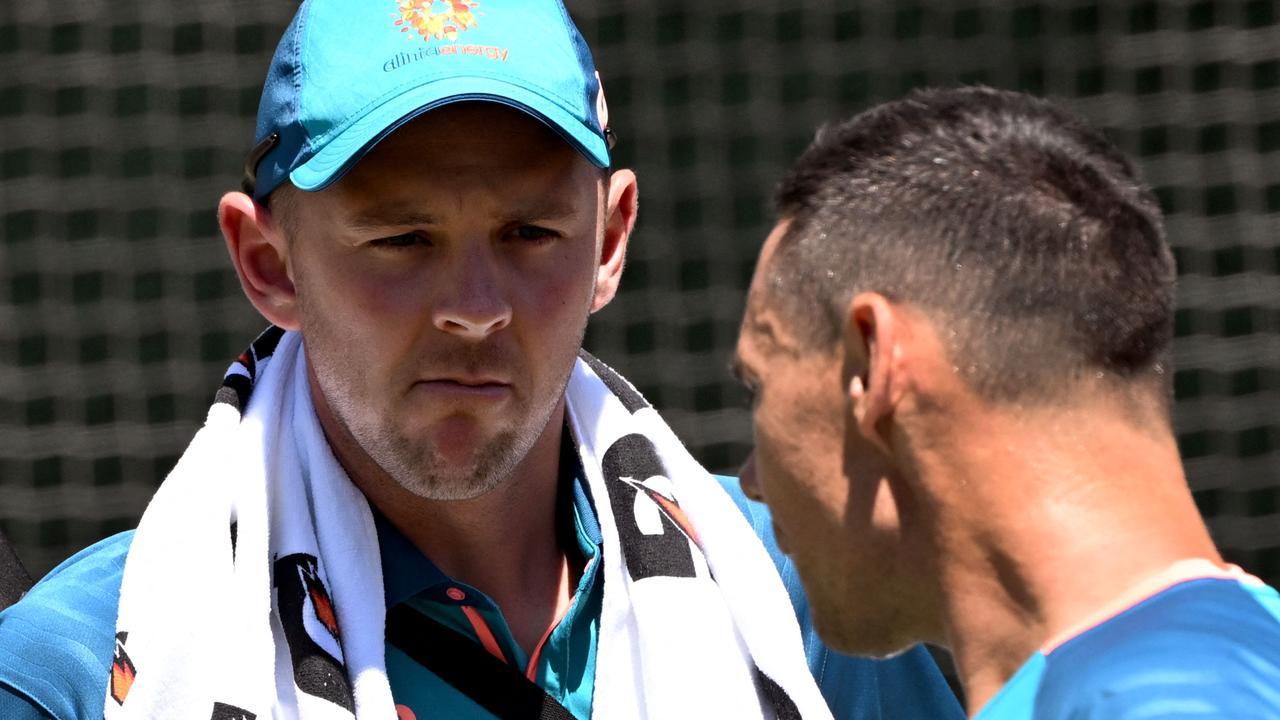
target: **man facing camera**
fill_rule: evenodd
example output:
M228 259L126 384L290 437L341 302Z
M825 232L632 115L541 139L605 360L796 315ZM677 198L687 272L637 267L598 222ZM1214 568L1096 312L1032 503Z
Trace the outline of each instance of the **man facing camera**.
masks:
M779 223L763 244L737 349L737 373L754 392L755 450L741 477L747 493L768 501L782 545L802 573L820 634L838 650L889 656L922 640L953 650L972 716L995 719L1280 718L1280 599L1275 590L1222 561L1190 496L1171 427L1171 351L1175 272L1157 204L1130 164L1101 134L1043 100L987 88L920 91L823 131L786 176L778 193Z

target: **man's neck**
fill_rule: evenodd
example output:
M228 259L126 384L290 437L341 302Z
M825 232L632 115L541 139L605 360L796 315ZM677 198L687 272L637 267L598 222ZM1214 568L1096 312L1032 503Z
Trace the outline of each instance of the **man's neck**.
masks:
M563 400L537 441L507 479L491 491L471 500L443 501L425 499L406 490L370 462L358 462L338 456L340 463L373 506L447 576L477 588L491 598L501 609L515 639L526 652L531 652L548 627L567 610L583 563L577 547L557 523L557 504L571 501L562 493L560 457L564 425Z
M516 640L527 653L531 652L548 627L566 611L582 568L581 553L557 524L557 503L570 502L561 483L560 453L563 427L563 407L554 414L545 431L505 483L473 500L440 502L413 497L375 504L406 537L447 575L481 590L501 608Z
M1222 563L1186 487L1176 446L1170 433L1141 428L1128 421L1085 415L1064 418L991 417L967 426L973 429L926 460L935 479L930 485L945 488L933 509L945 627L973 711L981 708L1034 652L1087 620L1143 582L1185 558L1202 558Z

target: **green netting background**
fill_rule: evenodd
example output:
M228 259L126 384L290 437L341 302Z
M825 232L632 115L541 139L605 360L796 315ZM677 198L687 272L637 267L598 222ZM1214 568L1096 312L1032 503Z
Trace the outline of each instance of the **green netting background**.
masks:
M640 173L643 208L620 298L594 320L587 345L638 383L709 467L731 470L746 453L750 421L726 368L755 252L772 221L768 201L773 182L822 121L837 119L920 85L978 82L1052 95L1104 127L1140 162L1163 202L1182 274L1177 321L1177 428L1197 500L1230 557L1280 582L1280 144L1280 3L1274 0L1031 2L942 0L927 2L571 1L570 7L595 50L619 136L618 159ZM0 521L36 575L90 541L131 525L196 428L226 364L261 328L228 267L212 211L220 193L237 185L267 59L295 4L281 1L27 2L0 2Z

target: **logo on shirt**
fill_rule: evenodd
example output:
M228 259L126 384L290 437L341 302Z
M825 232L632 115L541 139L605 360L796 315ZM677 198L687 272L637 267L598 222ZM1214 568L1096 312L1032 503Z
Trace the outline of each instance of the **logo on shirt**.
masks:
M128 636L128 632L117 632L115 640L115 648L111 670L109 689L110 696L119 704L123 705L136 676L136 668L126 652L124 647Z
M395 24L401 27L402 32L416 31L424 41L429 42L433 39L455 42L460 33L476 26L479 1L473 0L397 0L399 11Z

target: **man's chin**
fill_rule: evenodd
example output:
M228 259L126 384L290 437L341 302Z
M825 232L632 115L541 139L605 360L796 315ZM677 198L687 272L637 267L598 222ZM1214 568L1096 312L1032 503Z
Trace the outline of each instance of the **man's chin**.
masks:
M438 501L464 501L477 499L503 485L527 452L513 433L504 432L486 439L469 434L465 437L433 437L417 445L416 451L404 452L409 443L402 444L400 452L392 452L385 463L380 463L397 484L417 497Z
M496 451L501 452L502 448L496 446L501 436L509 436L510 432L502 432L492 427L487 427L476 418L462 415L439 419L429 425L419 441L424 448L429 464L433 465L440 474L448 474L447 470L456 469L457 476L470 473L484 463L486 457Z
M897 643L881 642L860 642L842 643L837 640L831 642L820 632L819 634L829 646L842 654L877 659L888 659L903 654L919 643L916 642Z
M459 414L403 423L391 442L383 441L382 446L384 462L379 463L400 486L421 498L442 501L464 501L476 499L504 485L545 432L549 419L532 417L525 408L519 408L517 414L526 419L525 424L507 425L490 423L482 416ZM545 413L549 417L557 406L553 405Z
M464 464L451 463L446 466L436 466L429 470L410 470L394 473L398 485L412 494L425 500L442 501L468 501L481 497L499 487L510 472L498 472L478 462L469 462Z
M829 621L815 613L814 620L815 627L819 635L828 646L844 654L879 659L889 658L902 654L917 645L919 641L910 638L907 633L895 632L893 627L882 619L878 620L870 617L858 618L843 616L834 621Z

